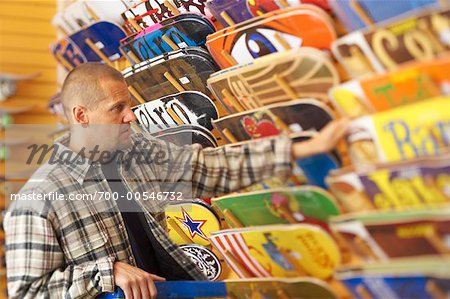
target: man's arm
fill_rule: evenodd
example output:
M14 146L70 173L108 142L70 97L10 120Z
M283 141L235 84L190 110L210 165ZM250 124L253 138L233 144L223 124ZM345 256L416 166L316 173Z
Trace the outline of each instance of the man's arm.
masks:
M112 292L114 288L113 271L113 260L109 258L102 258L94 262L88 262L78 265L65 265L64 256L57 239L52 224L44 217L37 212L29 209L12 209L7 212L4 221L4 227L6 235L6 255L8 286L8 294L10 298L83 298L92 297L101 292Z
M201 149L197 147L193 148L192 165L192 172L193 194L199 197L210 197L239 190L268 178L276 176L283 180L291 174L292 161L332 150L345 134L349 123L347 119L332 122L313 138L307 141L294 143L286 136L255 141L239 147L224 147L217 149Z
M149 172L153 172L157 181L161 182L161 191L185 190L186 186L192 189L188 197L211 197L239 190L268 178L276 176L282 179L287 178L291 173L292 161L332 150L345 133L348 126L348 121L344 119L331 123L311 139L303 142L293 143L290 138L284 135L271 138L266 138L249 142L241 146L225 146L217 148L208 148L204 149L198 144L179 147L165 141L152 138L148 139L145 135L141 135L142 140L139 149L143 155L149 155L151 163L141 163L140 165L147 168ZM168 204L161 201L161 205Z
M230 146L203 149L196 145L192 146L192 192L194 196L201 197L211 197L226 193L236 191L271 177L276 176L282 179L286 179L291 175L292 165L291 166L292 144L291 139L286 136L280 136L275 138L269 138L234 147Z

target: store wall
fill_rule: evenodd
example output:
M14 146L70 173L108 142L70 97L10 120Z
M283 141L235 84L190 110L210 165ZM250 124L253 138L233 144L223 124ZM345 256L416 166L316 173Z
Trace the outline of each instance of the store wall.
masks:
M15 116L15 123L55 123L54 117L47 112L47 100L57 91L56 76L56 63L49 51L49 45L55 40L56 32L51 24L51 20L56 11L56 1L48 0L0 0L0 72L21 73L32 73L37 71L42 72L41 76L29 82L23 82L19 84L17 94L6 102L0 103L0 107L7 105L16 106L34 104L35 108L33 111Z
M27 124L56 123L56 118L47 111L47 103L49 99L58 89L56 63L49 51L49 45L56 39L56 31L51 25L51 20L56 12L57 6L56 0L0 0L0 73L27 74L37 72L42 72L41 76L31 81L19 83L16 95L3 102L0 102L0 107L16 107L34 105L33 111L21 114L13 115L14 123ZM6 298L6 272L4 266L4 249L1 245L0 254L0 298ZM0 176L4 176L5 166L1 161L0 166ZM1 209L5 206L5 198L1 198ZM3 232L0 230L0 238L3 244Z

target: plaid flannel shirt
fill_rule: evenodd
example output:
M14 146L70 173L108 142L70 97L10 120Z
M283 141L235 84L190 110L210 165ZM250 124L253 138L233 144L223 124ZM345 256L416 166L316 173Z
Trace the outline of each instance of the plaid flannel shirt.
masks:
M14 298L90 298L104 292L112 292L114 288L113 265L116 260L136 266L122 217L114 200L80 201L43 200L25 201L13 201L5 216L4 225L6 236L6 259L9 297ZM291 140L284 136L257 141L241 146L203 149L198 145L180 147L139 134L132 135L134 148L143 153L150 151L152 146L167 152L176 162L162 165L155 163L137 163L134 159L126 170L119 160L119 170L125 184L131 192L161 191L161 178L177 181L188 181L192 187L192 195L196 197L210 197L234 191L273 176L287 177L291 171ZM63 194L92 194L98 191L111 192L99 163L86 159L69 163L43 164L22 189L19 194L42 194L46 196L52 192ZM140 202L140 206L144 211L150 229L165 250L189 273L196 279L201 280L206 277L176 244L171 241L165 231L165 220L162 205L153 201ZM57 143L56 158L62 158L70 137L66 135ZM188 165L191 171L177 171Z

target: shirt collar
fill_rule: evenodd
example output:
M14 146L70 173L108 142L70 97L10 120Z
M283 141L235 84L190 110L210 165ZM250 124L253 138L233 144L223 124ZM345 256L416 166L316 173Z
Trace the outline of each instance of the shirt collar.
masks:
M70 133L67 133L55 140L56 151L54 155L55 161L59 161L59 165L66 168L68 172L79 184L83 184L83 183L90 168L94 165L99 163L94 162L89 159L78 154L71 150L68 146L70 139Z
M85 180L88 173L91 167L101 168L100 162L95 162L85 157L80 156L69 148L68 147L70 140L70 131L55 140L56 152L54 156L55 161L60 161L60 165L66 168L69 173L81 186ZM135 146L141 143L144 136L142 133L135 133L131 135L132 145ZM125 156L131 150L131 146L130 148L122 150ZM70 156L70 159L66 158Z

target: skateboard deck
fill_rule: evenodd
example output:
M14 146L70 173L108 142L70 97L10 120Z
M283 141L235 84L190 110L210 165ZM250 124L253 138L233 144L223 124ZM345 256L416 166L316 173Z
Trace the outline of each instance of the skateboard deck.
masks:
M92 11L100 20L107 20L121 25L124 24L124 20L122 19L121 14L124 10L137 4L141 2L141 0L115 0L113 1L88 1L86 4Z
M340 214L339 210L332 195L320 188L308 186L301 186L299 187L273 189L255 192L224 196L212 199L212 206L220 211L223 215L229 227L240 227L255 226L275 224L302 223L315 224L327 229L327 222L330 216L335 216ZM226 215L232 215L230 218Z
M333 118L332 112L324 105L318 101L314 100L297 100L278 104L274 104L264 107L224 117L213 121L214 127L224 135L222 136L231 143L279 135L283 133L296 133L308 131L319 131L329 123Z
M209 87L213 93L231 113L233 113L266 105L301 98L316 98L324 102L328 102L328 90L339 83L339 77L335 68L324 53L316 49L304 47L265 56L245 65L233 67L213 74L207 82Z
M94 16L89 12L87 7L86 2L81 1L77 1L72 3L63 10L62 19L69 23L71 27L75 29L72 33L83 29L94 23L95 23Z
M41 73L39 72L34 72L36 73L26 74L20 74L4 73L0 73L0 80L3 81L9 81L14 82L21 81L25 81L29 80L34 79L40 76Z
M330 174L330 172L340 168L342 165L342 160L339 154L336 150L332 150L331 152L318 154L300 159L296 160L295 163L296 168L293 170L297 169L305 176L308 184L316 186L327 189L328 187L325 181L326 177ZM290 135L294 142L300 142L308 140L314 137L318 132L307 132L309 131Z
M334 291L324 282L321 280L310 277L303 277L301 278L273 278L269 279L259 278L218 281L175 281L155 282L159 298L257 298L263 298L272 299L279 298L326 299L334 299L338 298ZM118 287L115 293L104 293L96 298L100 299L124 299L125 295L121 289Z
M125 32L117 25L113 23L104 21L100 21L67 37L60 40L51 46L51 50L56 59L67 69L69 69L88 61L102 61L102 59L88 44L87 39L90 39L96 49L100 51L111 61L117 60L122 56L119 50L120 44L120 40L126 37Z
M69 37L65 37L60 40L51 46L52 53L58 62L67 70L71 70L71 69L88 61L84 54L80 49Z
M429 60L448 52L450 49L450 39L447 32L449 27L450 13L449 8L440 10L425 9L418 14L404 16L403 19L377 26L373 28L353 32L345 36L340 38L333 43L332 50L334 55L351 76L355 78L368 74L381 73L394 70L404 63L417 60Z
M272 11L294 6L298 6L302 4L314 4L324 9L328 9L330 8L326 0L308 0L304 1L296 0L287 0L282 5L281 1L271 0L258 0L254 1L244 0L213 0L207 2L206 6L211 12L214 17L225 27L232 25L234 25L222 17L224 11L226 13L233 23L237 24Z
M143 30L151 27L154 29L159 27L159 25L163 26L176 23L177 22L184 19L186 20L190 19L191 21L203 23L205 25L211 28L215 32L216 28L212 20L201 14L191 12L187 14L187 12L170 17L163 20L157 23L153 24L151 20L148 19L149 15L151 15L151 11L146 13L135 17L133 23L130 18L129 20L125 22L124 26L127 31L131 36ZM145 17L147 20L145 23L142 21ZM146 25L150 23L152 25Z
M225 12L232 21L237 24L242 22L253 18L254 16L248 8L247 1L245 0L210 0L212 1L207 1L206 6L210 11L216 20L217 20L225 27L232 25L221 16L222 12Z
M356 171L345 171L336 172L327 178L327 182L330 189L347 212L360 212L374 210L397 210L418 209L430 207L436 207L450 202L450 193L448 190L450 183L448 173L450 173L450 155L447 154L436 157L423 158L402 162L381 164L371 169L363 169Z
M211 29L215 31L215 26L211 19L201 14L195 13L183 13L159 22L160 25L164 26L177 23L178 22L184 20L189 20L195 22L201 23L207 26Z
M320 298L323 299L335 299L338 297L335 293L326 283L321 280L310 277L301 277L303 278L281 279L274 278L268 279L261 278L259 279L251 279L227 280L225 281L227 288L228 295L234 296L234 298L244 297L247 298L257 298L258 295L264 298L291 298L314 299Z
M56 14L51 23L66 34L72 34L80 30L93 24L98 20L107 21L121 25L124 23L120 16L120 13L135 2L138 1L128 0L112 0L108 1L76 1L66 6L61 12Z
M181 89L186 90L198 91L210 96L211 92L207 89L206 84L207 80L211 74L217 71L218 67L206 51L201 48L191 48L189 49L182 49L170 52L152 59L142 62L124 70L123 73L128 85L133 87L139 95L147 101L163 97L165 95L179 92ZM176 80L174 84L172 80ZM179 87L174 85L179 84Z
M299 167L306 178L309 184L321 187L322 188L328 188L325 179L329 174L330 172L335 170L341 167L341 162L337 159L335 155L330 154L326 153L321 153L323 154L318 154L298 160L294 163Z
M213 130L212 120L218 118L218 114L217 109L212 101L205 95L199 92L189 91L191 92L183 92L171 95L136 106L132 108L137 118L137 123L143 126L146 131L154 133L162 129L184 124L203 126L209 130Z
M450 76L447 70L450 68L450 55L430 61L411 63L394 71L384 74L375 75L359 80L352 80L331 89L329 97L336 108L341 114L353 118L390 109L411 103L432 98L440 95L449 93L450 80Z
M418 298L425 299L446 298L446 295L450 290L449 286L450 282L450 278L428 277L422 275L392 276L387 274L382 276L360 276L344 279L342 281L356 299L362 299L367 298L367 295L374 299L382 299L386 298L386 292L396 297L389 297L392 298Z
M192 244L196 244L204 246L210 245L209 237L212 232L219 231L221 227L219 218L211 207L199 200L188 201L184 200L183 201L175 204L169 205L165 210L167 226L169 229L169 235L174 242L179 245Z
M365 250L357 253L363 260L385 260L393 258L399 258L448 255L450 252L450 248L446 242L450 234L449 226L450 222L448 207L439 209L414 211L368 213L344 216L339 216L331 218L330 223L331 228L339 233L346 233L353 236L346 239L352 244L351 247L362 246L360 239L365 243Z
M2 112L0 109L0 130L3 130L9 127L14 123L14 119L11 115L6 112Z
M27 138L23 137L18 137L8 136L5 138L0 139L0 146L9 146L11 147L25 145L31 141Z
M210 239L212 244L223 256L232 269L241 277L287 277L310 276L324 279L331 276L334 270L340 264L340 252L333 240L321 227L305 224L291 224L287 225L280 225L262 226L227 230L213 233Z
M181 125L159 131L153 135L157 138L179 146L189 145L196 144L200 144L203 148L212 147L218 147L217 141L213 135L208 130L203 127L195 125Z
M165 0L146 0L148 1L143 1L128 9L121 13L122 21L127 21L129 19L134 19L142 28L146 28L165 20L175 16L174 12L167 6ZM205 0L170 0L167 2L182 13L198 13L206 16L210 18L211 14L206 6Z
M4 143L0 143L0 162L4 162L6 160L10 157L10 154L11 150L9 146L8 146Z
M184 252L204 273L208 280L212 281L217 280L220 276L222 272L222 267L221 263L219 259L212 251L207 248L203 246L192 244L185 245L179 246Z
M168 52L182 48L201 46L205 45L207 36L215 31L214 27L207 18L200 15L193 15L189 18L182 18L177 21L168 20L164 23L157 24L147 28L134 36L125 39L121 41L122 45L121 49L125 53L131 52L142 61L148 59L150 59ZM169 43L165 40L170 40Z
M382 22L402 15L406 13L414 13L420 11L422 7L438 4L437 0L402 1L393 1L389 2L389 6L386 6L386 2L382 0L361 0L357 1L357 6L353 5L350 0L337 0L335 1L330 1L329 3L333 11L349 32L364 28L373 24Z
M262 181L239 190L239 193L251 192L255 192L264 190L268 190L276 188L294 187L307 184L307 180L301 171L297 171L295 168L295 173L291 175L288 179L281 179L277 177L273 177L266 179Z
M450 263L448 259L422 259L406 260L401 262L391 261L378 263L361 267L348 269L346 268L340 269L336 275L338 280L344 283L346 287L350 290L354 297L360 299L367 298L368 295L375 299L382 299L386 298L386 294L391 294L391 298L424 298L428 299L445 298L450 290L450 277L447 272L450 267Z
M9 133L7 134L0 134L0 161L2 162L6 161L9 165L12 157L11 155L14 151L16 158L17 156L17 152L22 151L20 152L25 152L26 148L33 142L30 139L23 136L11 136L14 134ZM7 169L9 170L9 166Z
M23 136L15 134L17 130L10 131L9 132L10 128L6 128L0 135L0 161L6 161L6 159L8 164L14 158L17 162L17 158L26 155L27 149L33 142L31 136ZM13 152L15 155L11 156ZM6 129L8 132L6 134Z
M51 113L59 116L65 119L65 115L63 106L61 100L61 93L59 92L57 92L50 98L48 102L47 107L50 112Z
M284 51L301 47L311 47L326 50L330 49L332 43L336 37L336 33L327 16L310 8L310 6L300 6L272 12L237 25L226 28L208 36L206 45L211 54L219 65L223 68L230 67L234 65L249 63L255 59L272 53Z
M358 166L376 163L377 162L392 162L421 157L436 155L443 152L449 145L448 134L447 134L450 117L450 103L448 97L440 97L377 113L372 116L365 116L352 121L349 128L349 135L347 139L349 146L350 157L353 165Z
M17 82L22 81L26 81L31 80L39 76L41 74L38 72L30 74L20 74L4 73L0 73L0 101L3 101L14 95L16 91L17 87Z
M0 109L0 115L11 115L24 113L32 111L35 107L34 103L29 105L23 106L1 106Z
M81 1L77 1L68 5L59 13L58 13L53 17L52 22L53 26L61 30L66 34L72 34L90 25L95 22L93 18L86 8L86 3Z

